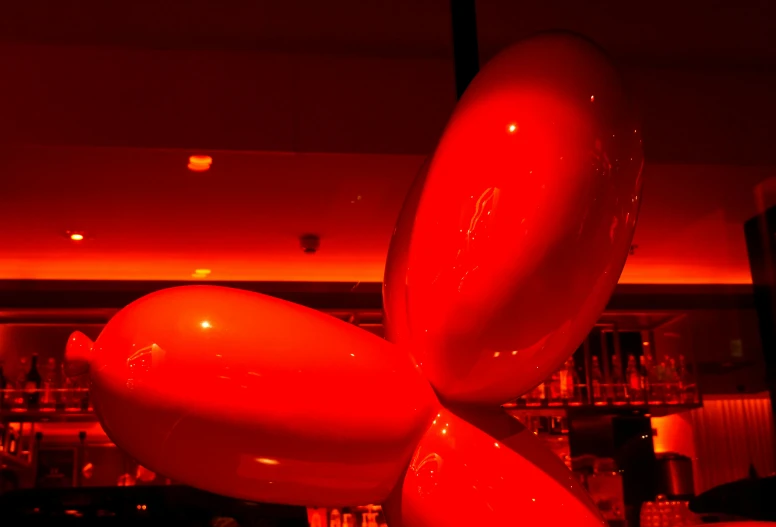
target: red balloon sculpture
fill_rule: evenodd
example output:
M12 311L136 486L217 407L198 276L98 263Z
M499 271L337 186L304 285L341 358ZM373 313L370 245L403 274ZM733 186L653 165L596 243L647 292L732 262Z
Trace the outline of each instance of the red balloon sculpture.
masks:
M628 105L617 72L598 49L580 38L559 34L538 36L507 49L480 72L459 103L435 151L416 182L401 213L389 253L384 284L385 324L389 342L314 310L258 294L220 287L190 286L156 292L125 307L106 326L94 344L78 332L70 338L67 354L71 374L89 373L96 413L110 438L152 471L209 491L249 500L316 506L383 502L392 527L429 527L481 524L513 524L516 515L526 522L594 526L605 522L564 464L500 407L548 377L579 345L603 309L617 281L629 249L638 210L643 160L639 130L630 119Z

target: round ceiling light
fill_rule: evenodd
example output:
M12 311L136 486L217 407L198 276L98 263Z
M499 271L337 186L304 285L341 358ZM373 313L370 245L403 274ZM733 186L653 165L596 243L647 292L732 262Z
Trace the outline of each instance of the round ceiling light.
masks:
M211 156L203 155L193 155L189 157L188 169L195 172L203 172L209 170L212 164L213 160Z
M69 239L75 242L79 242L83 241L87 238L86 237L85 233L81 231L69 230L65 232L65 234Z

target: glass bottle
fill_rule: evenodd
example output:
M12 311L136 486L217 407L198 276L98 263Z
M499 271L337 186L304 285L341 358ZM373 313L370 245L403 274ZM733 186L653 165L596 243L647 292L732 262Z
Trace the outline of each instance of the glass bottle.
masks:
M666 362L661 362L649 370L648 378L650 389L650 401L656 404L665 403L667 393L666 386Z
M678 391L680 402L690 403L694 402L694 395L691 390L689 384L689 378L684 355L679 355L678 360L677 373Z
M86 412L91 411L91 405L89 387L89 378L87 375L83 375L79 378L77 386L79 394L80 408L81 412Z
M42 379L41 408L47 410L54 410L56 405L56 391L59 386L57 372L56 361L53 357L49 358L43 371Z
M593 394L593 402L598 403L605 402L605 400L602 388L603 382L603 377L598 356L594 355L592 358L591 379Z
M570 399L573 404L581 404L582 401L582 397L580 377L573 357L570 357L568 363L568 373L572 392Z
M631 404L639 404L642 400L642 382L634 355L629 355L626 374L627 386L627 398Z
M556 405L561 404L560 375L560 370L556 370L552 375L550 382L550 394L549 401L550 405Z
M69 387L70 382L66 375L64 362L60 364L58 379L58 385L55 391L55 406L57 411L63 411L67 408Z
M642 355L639 361L639 376L641 383L641 403L649 403L649 394L651 393L651 389L649 379L649 370L647 366L647 358Z
M612 385L613 400L615 403L619 402L623 402L626 400L625 389L623 378L622 364L621 363L619 354L615 353L612 357L611 379Z
M64 379L62 392L62 396L64 400L64 406L67 411L75 411L80 410L80 399L77 390L77 385L73 378L67 376L63 368L62 372L63 372Z
M645 348L643 354L639 360L640 374L641 372L644 393L643 398L648 403L652 401L657 402L661 399L660 388L661 365L656 364L648 348Z
M28 362L26 357L22 356L19 360L17 367L16 374L12 389L13 389L13 407L17 409L24 409L26 406L26 402L24 394L24 387L28 368L27 367Z
M548 401L547 400L547 381L544 381L535 388L535 403L539 405L546 405Z
M560 384L561 398L566 402L576 402L577 398L577 385L578 383L575 366L573 359L570 357L566 362L563 369L560 372Z
M38 354L33 354L29 371L25 377L24 386L24 391L28 409L36 409L39 407L40 399L40 391L42 382L42 378L38 370Z
M8 444L8 455L17 455L18 451L18 437L16 432L14 429L10 429L9 433Z
M670 358L665 368L665 389L666 403L671 404L678 404L680 401L680 396L679 383L675 359Z
M333 509L330 515L330 522L329 527L342 527L341 515L338 509Z

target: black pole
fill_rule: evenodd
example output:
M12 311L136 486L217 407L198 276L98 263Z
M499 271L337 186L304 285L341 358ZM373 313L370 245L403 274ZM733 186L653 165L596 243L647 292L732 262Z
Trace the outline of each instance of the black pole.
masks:
M753 297L758 319L763 358L765 363L765 378L771 401L772 412L776 420L776 246L773 242L773 234L776 230L776 207L771 207L745 222L744 231L753 285Z
M475 0L450 0L451 8L453 47L457 96L459 100L467 87L479 70L479 59Z

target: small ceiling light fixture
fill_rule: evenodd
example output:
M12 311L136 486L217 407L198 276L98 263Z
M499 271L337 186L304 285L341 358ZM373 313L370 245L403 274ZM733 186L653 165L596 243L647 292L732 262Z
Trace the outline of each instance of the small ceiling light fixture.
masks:
M513 123L508 126L508 131L511 133L517 132L518 128L517 124Z
M73 241L78 242L85 240L86 236L85 235L82 231L68 230L64 232L66 233L65 234L69 239Z
M204 278L208 276L211 272L211 270L209 269L195 269L191 276L195 278Z
M203 172L209 170L212 164L213 160L211 156L203 155L193 155L189 157L188 169L195 172Z

